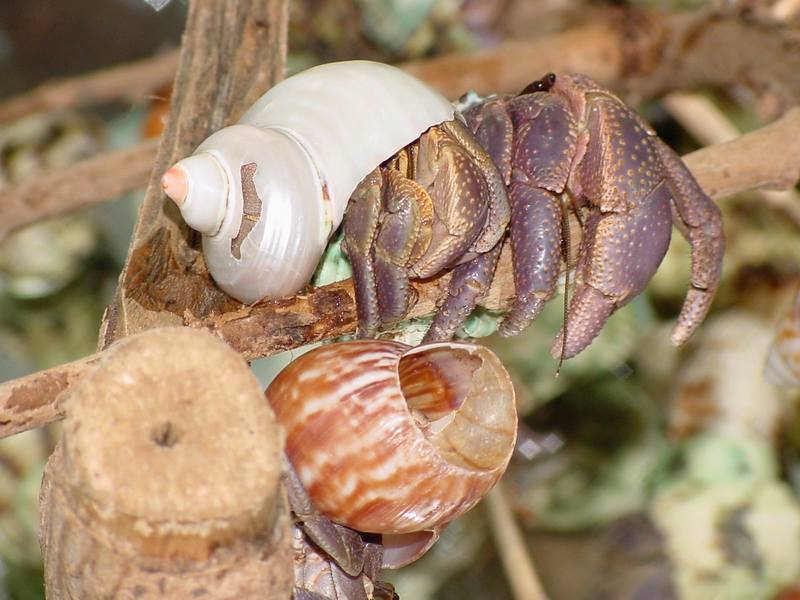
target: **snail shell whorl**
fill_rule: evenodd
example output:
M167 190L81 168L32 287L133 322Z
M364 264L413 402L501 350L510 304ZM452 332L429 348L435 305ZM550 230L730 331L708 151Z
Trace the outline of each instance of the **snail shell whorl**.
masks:
M201 144L192 156L178 162L162 177L162 189L178 204L187 225L203 233L203 249L211 275L226 293L249 304L265 297L283 297L297 292L309 281L331 235L341 222L349 199L359 182L386 159L418 138L426 129L455 117L451 103L427 85L393 67L365 60L320 65L282 81L260 98L237 124L218 131Z
M281 372L265 393L286 433L286 451L317 508L333 520L362 531L390 534L402 534L436 529L474 506L493 486L505 470L515 443L517 424L513 386L498 358L486 348L463 343L441 343L413 348L393 341L365 340L324 346L300 357Z

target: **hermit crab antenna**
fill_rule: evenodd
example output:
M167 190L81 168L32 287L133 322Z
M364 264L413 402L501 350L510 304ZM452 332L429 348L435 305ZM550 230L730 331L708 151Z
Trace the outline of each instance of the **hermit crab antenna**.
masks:
M538 92L547 92L555 85L556 79L556 75L553 73L547 73L545 76L538 80L534 81L525 87L518 95L523 95Z

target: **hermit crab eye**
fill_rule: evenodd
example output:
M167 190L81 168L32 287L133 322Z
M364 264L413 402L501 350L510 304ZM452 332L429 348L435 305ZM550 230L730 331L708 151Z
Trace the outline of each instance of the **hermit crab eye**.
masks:
M547 92L552 88L556 81L556 75L553 73L548 73L542 78L531 83L522 90L519 95L523 95L538 92Z

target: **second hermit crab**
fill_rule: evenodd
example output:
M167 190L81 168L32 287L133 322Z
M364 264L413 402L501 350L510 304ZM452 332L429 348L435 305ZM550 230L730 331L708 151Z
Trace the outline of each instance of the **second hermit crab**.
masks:
M672 336L681 344L701 322L710 305L719 278L724 243L719 212L677 156L630 107L586 77L575 75L546 76L516 96L491 97L459 116L442 96L395 68L362 61L317 66L274 87L236 124L209 137L193 156L179 162L163 176L164 189L178 204L188 223L204 233L204 250L211 274L222 288L245 303L295 294L307 284L330 237L344 217L344 242L353 267L360 335L369 336L404 317L414 297L409 279L424 279L450 269L454 272L425 341L448 339L485 294L492 280L506 230L510 230L516 299L500 333L511 335L526 327L554 294L562 260L569 219L579 221L582 231L574 294L554 355L574 356L591 342L611 314L641 292L662 261L674 223L692 245L691 286Z

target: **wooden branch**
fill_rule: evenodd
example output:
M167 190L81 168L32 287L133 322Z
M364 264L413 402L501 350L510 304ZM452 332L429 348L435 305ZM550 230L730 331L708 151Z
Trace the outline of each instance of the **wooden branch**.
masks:
M448 97L458 97L470 88L482 94L516 92L546 72L577 72L586 74L604 85L625 93L633 100L655 97L670 91L695 89L704 86L745 85L757 92L774 94L783 111L800 103L800 53L794 51L794 32L786 27L753 23L733 16L721 16L694 11L672 14L628 8L620 9L613 8L588 12L585 22L565 31L528 40L508 42L493 48L469 54L452 55L405 65L407 71L431 84Z
M449 55L403 65L404 70L428 83L449 98L456 98L471 89L482 95L497 93L516 93L533 80L548 72L578 72L586 74L605 85L609 85L617 81L622 74L623 54L623 45L620 38L621 29L614 23L617 13L613 11L614 18L608 18L536 39L505 42L496 47L471 53Z
M261 302L251 306L242 305L224 295L226 310L175 313L153 304L154 315L152 321L164 321L166 313L173 324L208 329L226 342L249 361L310 343L354 333L356 326L355 296L351 281L347 280L309 291L291 298ZM774 123L729 142L702 149L685 156L685 161L705 190L715 199L728 195L762 187L788 187L800 178L800 108L796 108ZM0 438L62 417L62 407L55 407L64 388L51 386L53 379L73 381L80 373L82 360L0 385ZM489 295L482 304L491 309L506 310L514 296L514 290L509 249L505 247ZM408 316L415 317L431 314L446 287L449 273L427 281L412 283L418 297ZM166 284L141 277L137 282L144 293L169 293ZM13 400L13 391L22 385L38 402L30 406ZM155 255L166 250L154 248Z
M222 0L191 3L173 92L170 114L141 209L126 263L120 278L116 296L104 315L100 346L105 347L121 337L156 326L182 323L182 314L223 314L237 304L216 288L208 275L198 247L196 234L186 227L173 203L166 201L159 184L160 176L173 162L187 155L212 132L235 121L258 97L284 75L288 12L288 0L241 0L233 4Z
M109 200L143 187L152 169L157 147L157 140L149 140L133 147L99 155L69 166L32 177L18 184L0 189L0 241L16 229L43 219L61 215Z
M783 110L800 102L800 53L787 52L792 42L786 28L748 23L734 18L692 14L671 15L627 9L605 9L591 12L592 19L569 30L527 41L512 41L482 52L447 56L400 66L435 87L452 99L471 89L484 93L516 91L549 70L583 72L602 83L639 99L675 89L712 85L744 84L776 96ZM142 147L130 150L129 173L118 171L116 155L95 158L98 170L107 167L106 176L114 170L120 177L100 177L72 187L81 176L65 169L48 176L49 204L30 204L13 189L3 192L0 207L0 224L9 211L27 223L112 198L125 181L127 190L146 186L154 158ZM123 79L123 93L134 92L124 74L132 74L131 81L142 78L151 86L162 80L169 61L162 57L150 64L145 60L50 86L57 90L60 84L70 91L86 84L87 92L65 94L50 92L44 95L90 101L99 95L97 90ZM181 153L174 148L172 158L189 153L204 136L193 132L190 145L185 126L181 131ZM241 112L247 103L235 98L233 89L220 84L228 103L239 102L235 111ZM179 250L183 245L174 240L174 251L183 256L182 264L196 262L196 256ZM186 229L169 227L162 234L192 239ZM734 49L721 66L716 45ZM247 65L257 73L281 72L274 66L264 69L250 61ZM153 198L145 212L150 226L154 226ZM71 197L61 196L58 190L65 185L71 188ZM252 90L262 91L266 82L254 81ZM177 212L169 208L165 219L177 220ZM210 306L221 301L215 297L202 300ZM223 66L218 59L213 67L219 73ZM18 214L24 206L31 210L29 215ZM168 166L161 158L158 173ZM191 271L203 277L201 266ZM186 298L174 306L192 304ZM20 103L30 107L37 105L19 99ZM0 225L0 236L10 227ZM63 206L56 205L60 197L66 201ZM258 94L253 91L247 97L253 100ZM192 126L208 127L207 121ZM215 90L205 89L206 98ZM2 208L6 202L15 208Z
M686 11L674 14L634 9L602 8L585 12L584 22L568 30L526 41L512 41L484 51L447 56L403 65L404 69L430 83L452 99L471 89L484 93L517 91L547 71L572 71L584 73L606 85L618 87L629 79L628 88L642 97L651 97L676 89L689 89L705 85L726 86L739 83L771 91L794 100L788 105L800 104L800 53L792 52L793 32L789 28L744 20L738 17ZM49 82L25 94L0 102L0 122L9 121L34 112L69 108L120 99L138 101L170 83L178 63L178 51L170 51L154 57L60 81Z
M40 500L41 536L48 599L140 598L290 598L293 583L291 536L287 504L280 485L282 437L274 416L265 402L260 385L242 358L220 341L203 332L180 327L156 329L125 339L104 354L91 375L74 387L59 446L46 467Z
M683 157L684 161L707 193L713 198L720 198L755 189L786 189L794 186L800 178L800 106L791 110L775 122L728 142L700 149Z
M662 97L661 104L692 136L704 146L723 143L737 138L742 134L734 123L704 94L674 92ZM763 189L755 190L752 195L759 201L785 214L800 228L800 192L791 188L780 190L769 190Z
M172 50L153 57L71 78L48 82L28 92L0 102L0 123L8 122L36 112L54 111L119 100L134 102L143 101L172 81L178 61L178 50Z
M89 372L91 368L100 358L99 353L90 356L0 384L0 437L4 437L49 423L64 417L64 410L58 400L67 396L63 393Z

